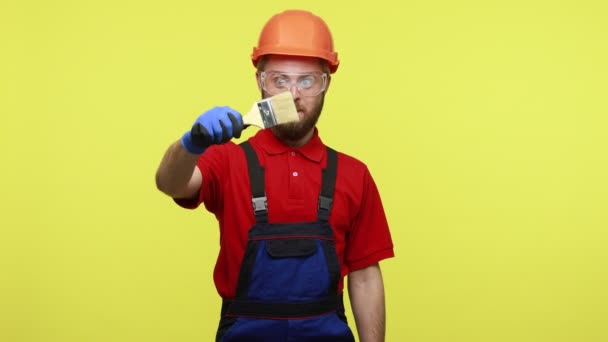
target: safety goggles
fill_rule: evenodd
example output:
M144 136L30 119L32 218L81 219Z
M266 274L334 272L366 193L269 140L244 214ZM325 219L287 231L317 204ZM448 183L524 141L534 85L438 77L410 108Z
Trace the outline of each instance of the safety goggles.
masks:
M319 72L309 73L287 73L275 71L265 71L260 73L262 88L264 90L271 95L275 95L286 91L290 91L295 84L299 93L303 96L316 96L325 91L327 84L327 74Z

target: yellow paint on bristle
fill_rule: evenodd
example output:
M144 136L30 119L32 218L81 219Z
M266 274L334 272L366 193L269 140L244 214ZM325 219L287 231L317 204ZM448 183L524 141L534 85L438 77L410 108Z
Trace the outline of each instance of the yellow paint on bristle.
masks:
M271 106L272 106L276 121L280 124L295 121L299 121L299 117L291 92L287 91L286 92L276 95L270 98Z

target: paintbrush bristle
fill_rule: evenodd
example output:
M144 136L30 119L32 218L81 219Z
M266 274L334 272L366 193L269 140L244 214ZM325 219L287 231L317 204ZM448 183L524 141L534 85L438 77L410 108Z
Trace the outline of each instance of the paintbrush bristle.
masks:
M277 124L281 124L295 121L299 121L299 116L291 92L287 91L280 94L272 96L273 97L269 98L270 102Z

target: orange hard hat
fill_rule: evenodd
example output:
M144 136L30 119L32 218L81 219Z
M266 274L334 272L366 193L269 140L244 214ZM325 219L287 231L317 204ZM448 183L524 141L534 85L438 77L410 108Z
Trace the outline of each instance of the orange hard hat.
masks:
M259 37L258 46L253 48L253 52L251 56L252 61L255 67L260 58L265 55L271 54L316 57L326 60L329 66L330 72L333 73L337 70L339 63L337 52L334 51L333 41L331 33L326 23L319 17L310 12L301 10L287 10L271 17L264 26Z

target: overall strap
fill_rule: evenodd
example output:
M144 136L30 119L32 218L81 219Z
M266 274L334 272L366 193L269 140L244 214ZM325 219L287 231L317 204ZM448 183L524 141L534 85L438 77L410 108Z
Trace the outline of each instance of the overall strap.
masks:
M318 220L322 222L328 222L331 213L337 172L337 152L329 147L326 147L327 151L327 163L326 167L322 172L322 181L321 190L318 203Z
M265 185L264 170L260 164L256 153L251 145L248 141L246 141L240 144L245 153L247 161L252 197L252 206L256 219L256 223L268 223L268 213L267 198L265 192Z
M240 144L244 151L246 156L248 166L252 198L252 205L257 223L268 223L268 213L267 198L265 192L265 187L264 170L259 163L258 157L248 140ZM322 172L322 181L321 190L318 202L318 220L322 222L327 222L330 216L333 203L333 198L337 172L337 152L329 147L327 147L327 163L326 167Z

